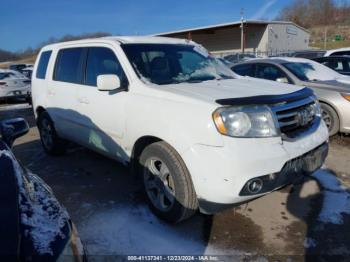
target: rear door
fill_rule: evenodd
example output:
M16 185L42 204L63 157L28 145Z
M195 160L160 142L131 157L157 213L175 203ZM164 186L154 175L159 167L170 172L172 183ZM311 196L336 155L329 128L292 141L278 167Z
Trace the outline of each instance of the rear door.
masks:
M83 79L83 64L86 54L86 48L78 47L71 47L67 48L61 49L56 53L56 58L52 76L47 86L47 95L48 105L47 109L55 124L56 131L63 137L78 142L79 140L79 133L81 130L81 120L77 108L77 96L80 85L81 86Z
M83 117L82 120L83 130L80 135L85 142L87 146L108 156L120 160L128 159L120 145L124 134L126 117L124 110L128 95L128 92L100 91L97 88L97 76L107 74L115 74L121 79L121 85L127 88L128 81L123 69L118 59L114 48L107 45L90 47L89 46L86 57L86 66L85 70L84 85L79 86L78 101L78 109L79 115Z

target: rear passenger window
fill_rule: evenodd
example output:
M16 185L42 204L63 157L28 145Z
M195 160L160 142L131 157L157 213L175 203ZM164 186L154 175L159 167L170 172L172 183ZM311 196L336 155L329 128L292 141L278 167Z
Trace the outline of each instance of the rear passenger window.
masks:
M243 76L247 76L254 77L253 65L251 64L244 64L240 65L232 67L232 70L237 74Z
M40 57L39 62L36 73L36 78L41 79L45 79L46 75L47 68L48 64L52 51L44 51L46 52L42 52Z
M59 81L74 83L82 83L82 67L84 56L83 57L84 52L84 48L70 48L68 49L63 49L59 51L56 62L55 67L54 76L54 80Z
M86 73L85 84L93 86L97 86L97 77L100 75L109 74L113 74L119 77L121 82L121 86L127 86L127 79L122 68L113 51L107 48L101 47L93 47L89 48L88 52L86 68Z

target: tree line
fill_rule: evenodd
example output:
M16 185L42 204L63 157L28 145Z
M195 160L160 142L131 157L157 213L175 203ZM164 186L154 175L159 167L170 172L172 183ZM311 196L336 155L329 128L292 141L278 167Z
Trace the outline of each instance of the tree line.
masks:
M62 37L58 38L52 37L47 40L47 41L40 43L37 47L33 48L27 48L27 49L15 52L11 52L6 50L0 49L0 62L11 61L20 60L18 59L23 59L34 56L38 53L43 46L54 43L69 41L84 39L91 38L96 38L101 37L108 36L112 35L110 33L102 32L97 32L93 33L86 33L78 35L73 35L69 34L65 35Z
M339 25L349 25L350 21L350 5L349 1L345 0L340 1L330 0L294 0L293 2L281 10L279 15L277 18L281 20L291 21L297 24L306 28L310 28L318 26Z

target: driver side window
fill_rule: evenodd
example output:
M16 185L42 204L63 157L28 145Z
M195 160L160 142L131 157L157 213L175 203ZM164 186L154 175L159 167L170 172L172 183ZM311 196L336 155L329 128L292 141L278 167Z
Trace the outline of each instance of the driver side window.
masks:
M121 82L121 86L124 86L128 84L126 76L118 60L113 51L107 48L101 47L92 47L88 49L86 66L86 70L85 83L87 85L93 86L97 86L97 77L100 75L109 74L113 74L119 77Z

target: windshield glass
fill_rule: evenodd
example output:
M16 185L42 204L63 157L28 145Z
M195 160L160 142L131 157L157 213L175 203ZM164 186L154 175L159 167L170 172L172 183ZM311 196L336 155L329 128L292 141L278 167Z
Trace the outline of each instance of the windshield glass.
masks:
M181 83L186 82L200 82L217 79L231 79L235 78L235 74L221 62L209 55L205 49L198 46L175 44L124 44L122 47L134 69L140 78L146 82L160 85Z
M303 81L307 81L322 80L320 81L334 80L342 77L341 75L325 66L315 62L290 62L288 63L284 63L283 65L288 69L297 77L301 80Z

